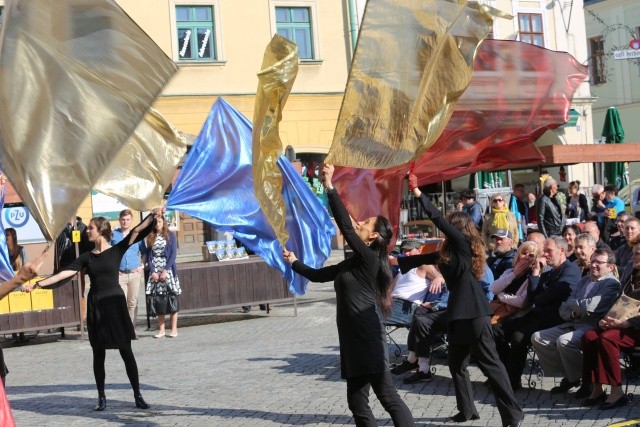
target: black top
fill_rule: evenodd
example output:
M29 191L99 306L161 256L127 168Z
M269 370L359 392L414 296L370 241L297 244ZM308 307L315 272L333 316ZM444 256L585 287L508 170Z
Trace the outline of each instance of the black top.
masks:
M446 264L441 263L439 253L435 253L398 258L398 262L403 273L422 264L437 264L444 278L450 293L448 303L448 321L451 322L456 320L481 318L492 314L492 310L480 284L473 274L472 267L472 254L469 240L443 217L442 213L423 194L419 200L428 216L437 228L446 235L448 248L451 254L450 261Z
M543 273L539 276L531 276L529 279L529 285L527 298L531 300L534 305L532 313L541 318L545 318L547 321L559 324L564 322L559 313L559 307L570 295L573 287L577 285L582 277L580 269L575 263L566 260L560 266Z
M87 326L89 338L92 347L108 349L117 348L125 348L130 346L130 340L135 338L135 331L129 315L125 295L119 284L119 268L122 257L130 246L140 241L150 233L156 221L152 221L150 225L141 231L133 243L128 237L101 253L86 252L63 268L63 270L79 271L85 267L91 283L87 299Z
M327 192L330 207L337 225L353 252L353 256L336 265L315 269L310 267L299 261L295 261L292 266L293 270L314 282L325 282L334 280L337 306L337 324L340 346L342 379L383 372L388 369L388 357L382 317L378 308L376 296L376 278L380 263L377 253L369 248L355 232L348 213L336 191L332 189Z

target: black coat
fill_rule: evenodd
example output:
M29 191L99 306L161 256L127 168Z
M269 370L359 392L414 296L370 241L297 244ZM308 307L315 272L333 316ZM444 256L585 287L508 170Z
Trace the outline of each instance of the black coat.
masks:
M533 302L534 306L532 310L532 314L539 318L547 320L549 324L560 324L564 322L559 313L560 306L570 295L572 290L580 281L582 276L579 267L574 263L567 260L556 268L543 273L539 276L530 276L529 281L528 298Z
M422 264L437 264L444 278L450 293L448 303L448 323L458 320L481 318L493 314L485 293L472 272L472 255L469 240L445 219L440 211L427 198L424 193L419 200L428 216L437 228L446 235L448 247L451 253L451 258L447 264L441 263L439 253L420 255L398 258L399 265L403 273Z
M538 230L546 237L554 235L561 235L563 218L563 213L561 208L555 197L550 197L546 194L542 194L536 201L536 210Z
M337 324L340 346L342 379L385 372L388 368L388 351L385 332L376 297L376 277L381 263L377 253L368 247L356 233L352 225L351 220L335 189L327 191L330 207L337 225L355 255L335 265L316 269L310 267L299 261L295 261L292 266L294 271L315 282L325 282L333 280L336 294L337 316Z

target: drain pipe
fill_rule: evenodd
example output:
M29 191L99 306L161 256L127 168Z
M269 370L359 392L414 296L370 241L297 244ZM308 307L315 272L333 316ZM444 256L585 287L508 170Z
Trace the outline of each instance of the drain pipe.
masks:
M355 51L357 41L358 27L358 19L357 17L355 0L348 0L349 24L349 30L351 38L351 42L352 52Z

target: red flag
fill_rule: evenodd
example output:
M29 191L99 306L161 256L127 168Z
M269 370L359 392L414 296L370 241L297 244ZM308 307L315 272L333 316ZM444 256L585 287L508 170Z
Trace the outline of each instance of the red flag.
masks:
M4 386L0 380L0 427L15 427L15 423L5 391Z

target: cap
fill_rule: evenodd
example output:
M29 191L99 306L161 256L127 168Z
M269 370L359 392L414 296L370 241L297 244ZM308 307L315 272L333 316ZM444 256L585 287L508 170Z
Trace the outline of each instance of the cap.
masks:
M401 243L400 250L403 251L415 249L419 249L422 245L421 241L411 239L409 240L405 240Z
M507 237L512 239L513 237L511 231L504 229L498 229L490 236L492 237L503 238L507 238Z

